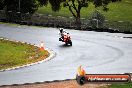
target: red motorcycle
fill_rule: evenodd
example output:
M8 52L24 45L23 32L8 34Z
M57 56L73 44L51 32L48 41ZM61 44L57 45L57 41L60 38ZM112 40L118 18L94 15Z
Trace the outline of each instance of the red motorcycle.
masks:
M65 42L66 45L68 45L72 46L72 43L71 38L69 34L69 33L64 32L63 29L61 30L60 31L61 38L60 36L59 41Z

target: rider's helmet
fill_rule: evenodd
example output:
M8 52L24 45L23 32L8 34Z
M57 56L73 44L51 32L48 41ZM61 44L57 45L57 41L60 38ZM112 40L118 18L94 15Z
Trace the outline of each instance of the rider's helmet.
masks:
M68 32L67 34L68 38L70 38L70 34Z
M63 28L60 28L60 33L63 33Z

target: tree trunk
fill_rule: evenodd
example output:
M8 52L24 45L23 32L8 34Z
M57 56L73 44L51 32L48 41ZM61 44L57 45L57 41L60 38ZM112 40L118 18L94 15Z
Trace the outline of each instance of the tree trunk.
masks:
M80 15L80 11L79 12L78 10L77 15L75 22L77 31L78 30L82 29L81 28L81 24Z
M69 7L70 12L71 12L75 19L75 25L77 30L80 30L81 28L81 23L80 16L80 12L82 7L80 3L77 4L79 4L77 8L74 2L76 0L72 0L72 5L68 5ZM74 12L73 10L74 8Z
M77 17L75 21L77 31L78 30L82 29L81 28L81 23L80 18Z

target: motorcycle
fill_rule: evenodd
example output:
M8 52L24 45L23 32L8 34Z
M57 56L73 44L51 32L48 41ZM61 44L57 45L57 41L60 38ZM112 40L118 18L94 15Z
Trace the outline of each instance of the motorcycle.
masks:
M61 34L61 37L59 39L59 41L65 42L66 45L68 45L72 46L72 43L71 38L69 34L70 33L65 33Z

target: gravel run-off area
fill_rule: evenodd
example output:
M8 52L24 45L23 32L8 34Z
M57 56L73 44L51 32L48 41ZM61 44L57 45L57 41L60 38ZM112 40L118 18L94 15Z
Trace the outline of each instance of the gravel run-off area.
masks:
M68 80L68 81L54 82L44 83L46 82L42 83L38 83L28 84L18 85L8 86L4 86L0 87L1 88L108 88L106 87L110 84L96 83L97 84L93 83L94 84L90 83L89 83L82 85L77 84L76 80Z

